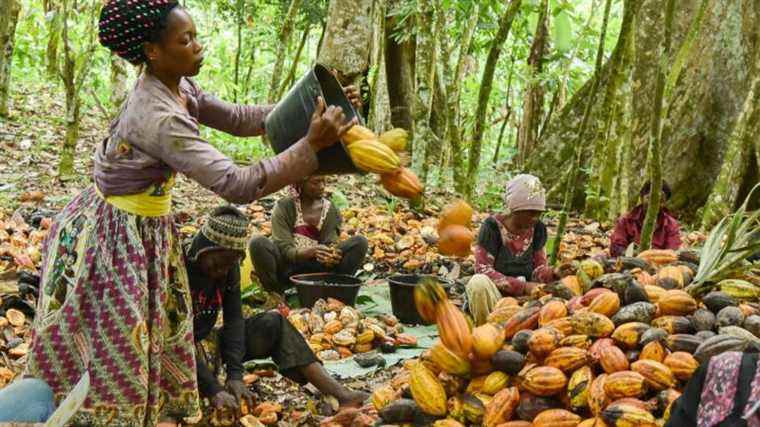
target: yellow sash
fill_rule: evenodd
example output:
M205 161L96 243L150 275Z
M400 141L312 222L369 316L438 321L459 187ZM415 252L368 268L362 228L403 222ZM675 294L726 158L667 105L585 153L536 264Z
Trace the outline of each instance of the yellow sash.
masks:
M170 190L175 184L174 174L164 183L152 185L145 191L141 193L126 195L110 196L104 197L97 187L95 187L98 194L105 199L105 201L119 209L135 215L147 217L157 217L167 215L171 213L171 203L172 199Z

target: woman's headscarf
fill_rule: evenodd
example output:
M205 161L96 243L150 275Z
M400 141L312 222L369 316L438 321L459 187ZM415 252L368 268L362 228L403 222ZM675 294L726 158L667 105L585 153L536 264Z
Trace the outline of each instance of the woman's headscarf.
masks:
M538 178L532 175L526 174L520 174L513 178L506 184L504 198L504 203L506 214L528 210L545 211L545 190Z

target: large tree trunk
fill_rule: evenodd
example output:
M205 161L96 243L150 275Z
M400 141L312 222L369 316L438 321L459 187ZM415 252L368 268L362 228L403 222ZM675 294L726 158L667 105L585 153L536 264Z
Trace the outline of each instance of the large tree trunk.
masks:
M506 8L499 22L499 27L491 45L482 76L479 93L471 144L469 154L465 193L466 199L471 199L475 185L481 156L482 140L486 125L486 115L493 82L494 73L503 45L509 34L513 20L520 8L522 0L512 0Z
M0 0L0 117L7 117L10 113L10 86L11 66L15 41L16 28L21 8L21 3L17 0Z
M111 76L111 92L110 101L112 109L111 113L115 115L120 109L128 94L128 75L127 62L114 54L110 56Z
M543 115L544 91L540 78L542 70L543 59L547 45L549 0L542 0L535 32L528 60L528 80L524 95L522 120L518 131L517 164L521 167L532 151L536 143L540 123Z
M384 132L390 125L390 105L388 93L387 75L385 67L385 52L386 0L375 0L373 7L373 22L371 60L370 67L372 71L370 75L369 82L370 91L369 96L370 106L369 104L368 124L375 132Z
M340 76L343 83L350 83L360 87L363 79L369 67L370 52L372 36L372 0L331 0L329 8L326 28L318 58L318 62L339 71Z
M740 201L738 195L750 167L750 161L756 144L760 139L757 135L760 130L760 76L756 76L752 80L751 87L726 148L724 159L720 172L716 180L702 214L702 229L706 230L712 227L722 218L734 211ZM760 71L760 49L756 55L755 72Z
M386 22L385 31L385 65L391 114L391 122L393 127L403 128L409 132L410 142L412 142L415 133L413 116L415 89L414 81L415 77L415 63L414 59L415 43L413 37L401 42L396 41L393 36L396 29L396 17L391 15ZM393 0L388 4L397 5L397 0ZM412 151L414 147L410 144L407 150Z
M281 83L282 70L290 39L295 23L296 16L302 0L291 0L289 7L278 35L277 48L277 53L272 73L271 78L268 96L268 102L272 103L277 101L276 97L279 92L279 87Z
M675 191L668 205L680 213L682 219L691 220L684 213L697 211L705 202L722 165L724 152L749 90L748 83L757 42L756 30L760 24L760 4L753 0L710 1L694 44L684 61L684 67L673 87L669 103L664 111L663 158L667 167L663 176ZM644 173L656 75L659 58L653 54L660 40L662 16L666 0L631 0L632 7L641 7L634 35L635 43L631 85L620 90L618 97L632 97L630 162L617 166L627 168L630 175L629 194L623 195L630 201L646 178ZM560 114L554 117L545 136L528 162L528 169L540 176L549 188L554 188L551 194L556 198L557 190L562 188L559 170L566 169L573 149L566 141L573 141L590 83L588 81L573 97ZM673 46L682 46L702 2L679 2L674 21ZM605 126L610 112L602 110L601 102L592 112L592 120L589 124L589 135ZM609 61L603 70L600 83L604 88L610 81L611 67ZM582 159L593 159L593 144L586 143ZM575 184L582 188L587 176L582 175ZM575 199L574 206L583 206L583 197ZM612 122L611 129L619 128L619 123ZM625 48L619 42L615 50ZM742 200L744 192L737 197Z

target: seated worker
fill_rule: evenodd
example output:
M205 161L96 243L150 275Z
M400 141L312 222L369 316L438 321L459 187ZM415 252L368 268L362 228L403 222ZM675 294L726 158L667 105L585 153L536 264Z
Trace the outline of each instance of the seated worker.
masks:
M252 404L253 395L243 382L243 361L271 357L283 375L302 384L309 382L324 394L334 396L342 406L360 406L367 397L366 393L350 390L331 377L318 360L301 334L279 313L270 311L248 318L243 318L240 288L240 263L244 255L247 238L248 218L232 206L219 207L209 216L199 232L194 238L186 254L186 264L193 303L194 321L193 326L197 352L197 377L201 396L209 398L214 406L237 408L241 399L246 399L248 404ZM221 386L208 364L219 360L226 365L226 387ZM220 330L214 329L220 308L223 314L223 325Z
M668 420L664 427L702 426L729 427L760 427L760 364L758 352L725 352L710 358L707 362L702 363L689 380L679 398L673 402Z
M610 237L610 255L614 257L623 255L631 243L639 245L649 197L651 185L648 181L640 190L640 204L619 219ZM679 223L668 211L665 207L665 203L670 199L672 193L668 184L663 180L662 189L661 206L652 240L652 249L677 249L681 246L680 229Z
M477 325L483 324L498 300L503 296L517 296L530 294L537 282L548 283L555 279L553 270L548 266L545 245L547 238L546 226L539 219L545 209L545 191L539 179L533 175L522 174L515 177L507 183L504 199L505 212L490 216L481 225L475 249L475 274L466 285L466 292L469 311Z
M277 202L271 218L272 230L272 240L265 237L255 237L250 241L249 252L255 272L265 290L281 294L291 285L289 277L296 274L324 272L333 272L339 274L353 275L363 263L368 247L367 239L362 236L354 236L338 244L341 217L339 211L324 195L324 178L320 176L311 176L293 187L293 195L282 199Z

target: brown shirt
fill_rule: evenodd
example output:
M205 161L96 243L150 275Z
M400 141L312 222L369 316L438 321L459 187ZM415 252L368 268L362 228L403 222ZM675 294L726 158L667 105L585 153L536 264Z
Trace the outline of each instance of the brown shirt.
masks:
M188 100L186 109L164 84L152 75L146 73L141 76L125 102L119 115L110 126L109 136L96 148L94 166L94 181L104 196L134 194L144 191L154 184L163 183L175 172L184 174L232 203L247 203L297 181L312 173L317 167L316 153L303 138L287 150L271 158L262 160L250 166L240 167L200 137L199 127L200 123L237 136L255 136L264 134L264 120L274 106L248 106L229 104L204 93L191 79L183 79L179 87Z

